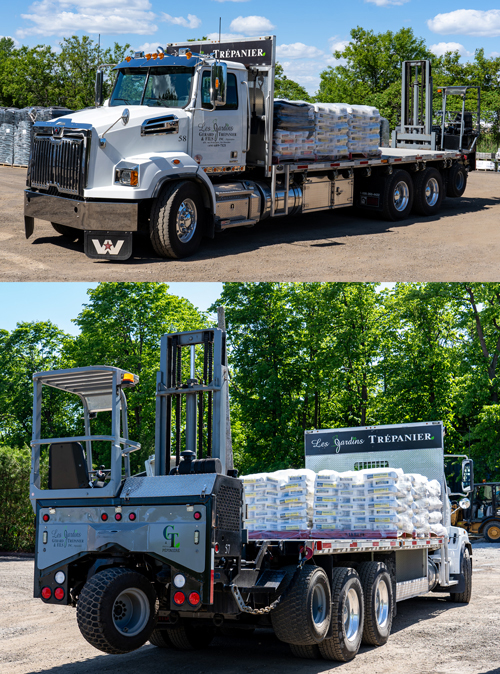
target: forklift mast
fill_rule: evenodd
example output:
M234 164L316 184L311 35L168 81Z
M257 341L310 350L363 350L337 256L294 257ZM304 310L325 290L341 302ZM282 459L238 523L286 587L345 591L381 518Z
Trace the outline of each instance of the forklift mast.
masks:
M168 334L161 337L160 370L157 374L156 391L155 476L168 475L170 471L170 457L175 454L175 465L179 467L181 452L192 451L197 459L218 458L221 463L221 473L225 475L234 468L229 430L228 399L228 373L226 355L226 332L219 327L194 331Z

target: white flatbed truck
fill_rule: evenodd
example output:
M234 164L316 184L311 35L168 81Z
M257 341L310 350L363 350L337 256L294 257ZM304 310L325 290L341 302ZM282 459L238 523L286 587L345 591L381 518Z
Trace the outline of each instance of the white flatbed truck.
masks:
M115 67L116 79L109 100L102 101L103 71L97 73L95 109L86 109L51 122L36 122L24 199L25 237L32 236L36 218L50 221L57 232L74 241L83 235L85 252L90 258L119 260L131 257L133 232L147 231L158 256L180 258L194 254L204 237L234 227L250 227L268 218L355 206L379 212L388 220L405 220L412 210L427 217L438 214L444 197L459 197L465 192L468 172L475 169L475 148L480 124L473 128L469 112L458 113L463 122L432 125L432 81L429 61L403 63L402 115L405 125L394 132L392 147L383 147L379 157L358 157L336 161L272 162L276 37L244 38L233 43L202 42L168 45L154 53L137 52ZM444 103L442 119L447 119Z
M301 536L297 539L253 539L243 527L243 489L232 464L232 452L227 439L227 374L224 330L213 328L162 337L160 366L156 386L156 440L154 475L130 473L130 453L140 446L128 438L125 389L138 383L138 377L119 368L100 366L35 373L34 384L31 497L36 515L36 541L34 595L49 605L75 605L80 632L90 644L107 653L127 653L149 641L157 647L193 650L208 646L219 627L227 633L270 626L298 657L346 661L354 658L362 642L381 647L389 637L397 602L433 590L450 593L452 601L468 603L471 595L471 548L466 531L449 524L449 505L444 506L446 537L375 539ZM395 427L306 432L306 464L316 470L329 466L338 470L376 464L414 469L440 482L445 495L441 422L404 425L415 433L431 431L436 441L374 451L330 452L333 434L395 433ZM55 438L41 438L42 390L45 385L79 396L84 408L84 435ZM109 467L93 467L92 444L106 440L111 446ZM104 411L111 411L110 435L91 435L92 418ZM41 484L40 451L48 445L49 484Z

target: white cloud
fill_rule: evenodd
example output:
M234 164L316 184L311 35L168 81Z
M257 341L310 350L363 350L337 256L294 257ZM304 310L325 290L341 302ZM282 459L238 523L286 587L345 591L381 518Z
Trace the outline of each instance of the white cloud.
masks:
M410 1L408 0L365 0L365 2L373 3L377 6L381 7L394 6L402 5Z
M15 32L21 39L29 35L41 35L45 36L56 35L66 36L73 34L77 30L83 30L89 33L114 34L150 34L156 31L157 27L154 21L156 17L154 13L150 11L151 7L149 0L129 0L126 12L112 0L39 0L31 5L29 9L30 13L20 15L26 21L30 21L32 25L19 29Z
M467 50L462 44L455 42L439 42L441 43L434 44L429 47L429 50L437 56L442 56L449 52L453 52L458 51L461 56L472 56L473 54Z
M494 51L489 54L490 59L491 58L495 58L500 57L500 52L498 52Z
M188 14L187 19L181 16L175 17L163 12L162 15L162 20L175 25L179 25L189 29L196 29L201 25L201 21L196 15Z
M154 53L158 50L158 46L163 46L157 42L148 42L144 43L138 47L134 48L134 51L142 51L146 53Z
M430 30L439 34L457 34L487 37L495 37L500 36L500 9L495 9L488 10L460 9L447 13L439 14L426 22Z
M249 36L256 36L260 34L269 34L275 27L266 17L258 16L246 16L248 17L239 16L230 23L230 30L238 33L242 33Z
M228 42L241 39L242 35L235 33L221 33L221 41ZM208 40L219 41L219 32L212 32L207 35Z
M324 53L323 51L314 46L309 46L299 42L287 45L287 44L278 45L276 49L277 57L280 59L300 59L304 58L309 59L321 57Z
M328 40L331 52L338 51L342 52L349 43L349 41L347 40L338 40L338 36L334 36Z

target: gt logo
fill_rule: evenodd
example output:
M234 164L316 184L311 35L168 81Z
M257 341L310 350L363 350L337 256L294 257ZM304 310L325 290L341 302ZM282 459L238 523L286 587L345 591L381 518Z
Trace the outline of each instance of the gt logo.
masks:
M174 531L174 525L167 525L164 530L163 533L165 539L170 542L170 547L175 548L180 548L180 543L175 541L177 536L178 538L179 533ZM170 529L173 531L168 531Z
M114 246L109 239L105 240L102 245L97 239L92 239L92 241L96 250L99 255L104 255L109 253L111 255L118 255L123 245L124 241L120 239Z

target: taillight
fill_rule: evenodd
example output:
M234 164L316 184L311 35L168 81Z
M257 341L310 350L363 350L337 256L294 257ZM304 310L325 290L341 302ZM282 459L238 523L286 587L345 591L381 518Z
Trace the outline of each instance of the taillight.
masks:
M57 587L54 592L54 595L57 600L62 600L64 597L64 589L61 587Z
M184 593L179 591L174 594L174 603L178 605L182 605L183 604L185 600L185 596Z
M108 519L108 515L106 513L102 513L101 517L102 521L107 521Z
M129 518L132 522L133 521L136 519L136 514L132 512L132 513L129 514Z
M196 520L200 520L202 515L201 516L201 512L197 511L195 512L194 513L194 519Z
M52 594L51 588L47 587L44 587L41 593L43 598L47 600L51 598Z
M189 596L189 603L194 606L200 603L201 599L199 594L196 592L191 592Z
M119 512L115 514L115 520L120 521L122 518L122 514Z
M44 514L42 517L42 518L44 522L48 522L50 520L50 516L48 514Z
M219 545L217 542L215 545L215 553L218 553L219 551Z

